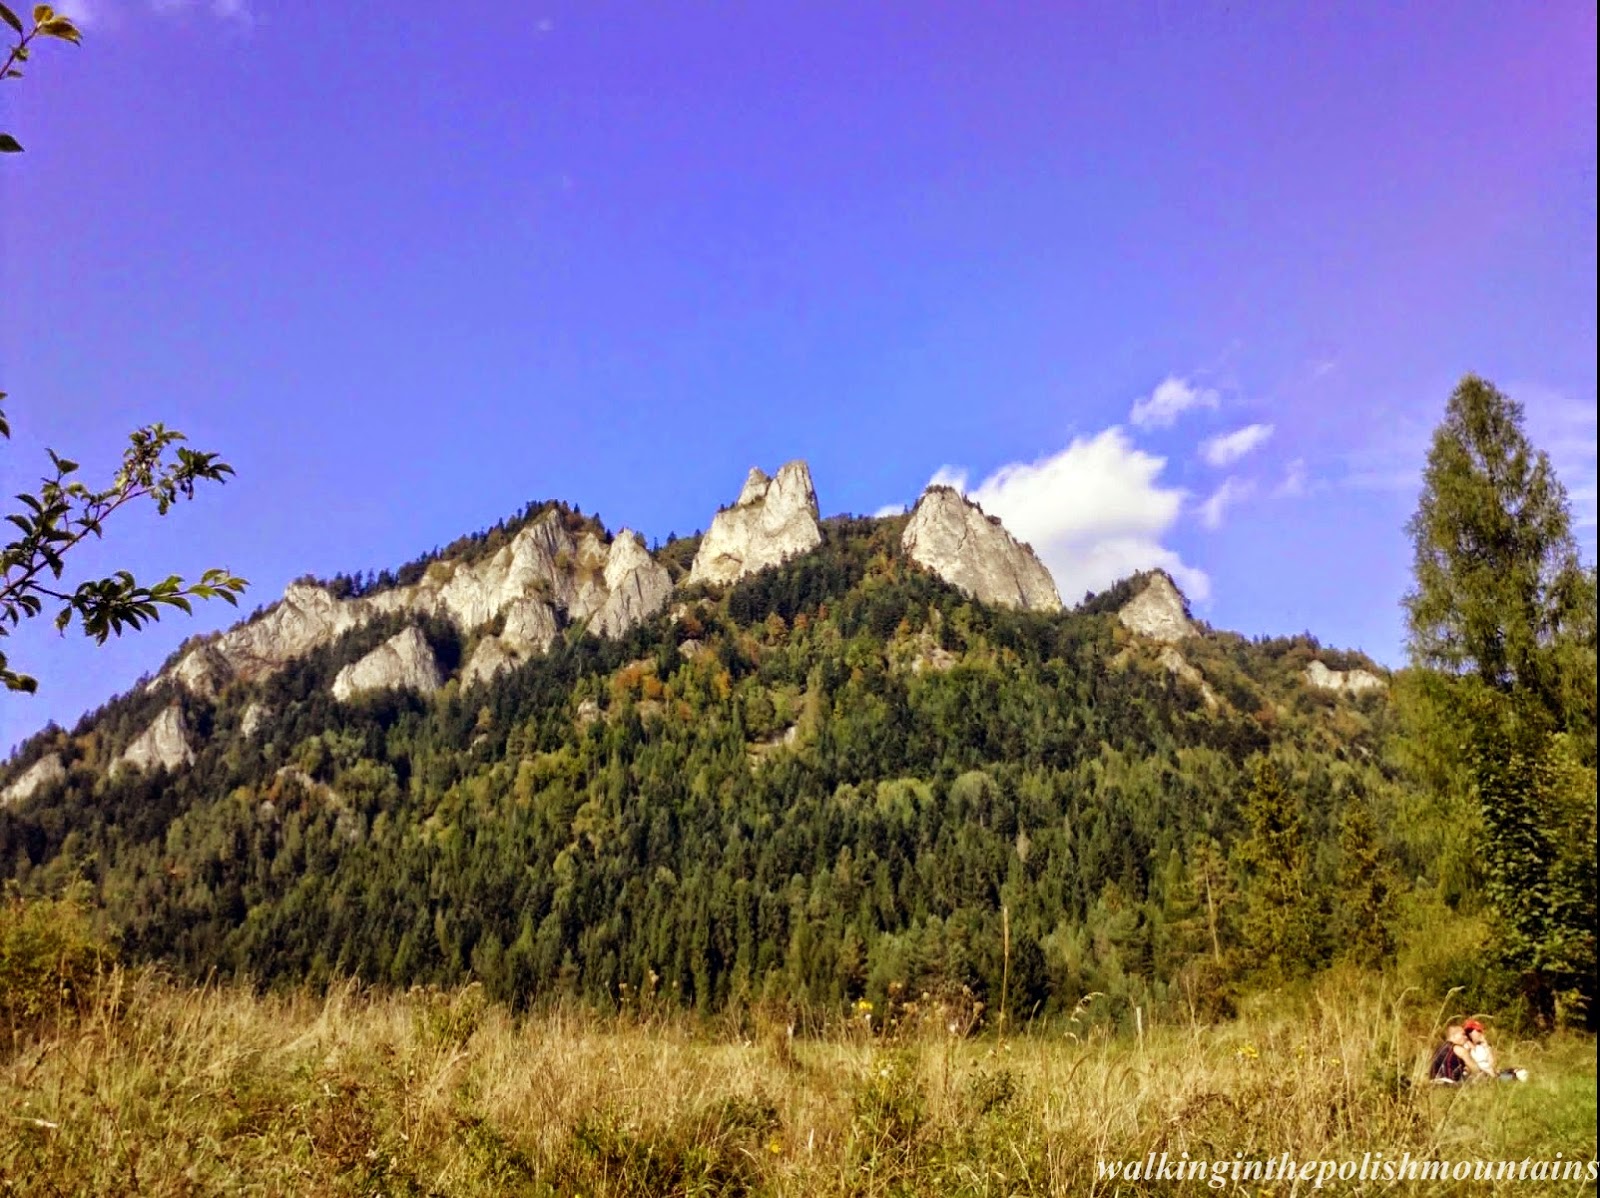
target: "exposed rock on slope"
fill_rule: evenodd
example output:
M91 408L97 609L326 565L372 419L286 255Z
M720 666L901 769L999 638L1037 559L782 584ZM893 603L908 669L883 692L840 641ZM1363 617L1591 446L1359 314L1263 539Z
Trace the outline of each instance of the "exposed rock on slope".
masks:
M526 598L513 603L507 612L503 631L500 635L487 637L480 641L464 669L461 678L463 687L472 686L547 650L558 634L556 615L550 605L538 599Z
M262 725L266 721L268 714L267 708L261 702L251 702L246 708L242 715L240 727L241 734L246 737L252 736Z
M1303 674L1308 685L1316 689L1327 690L1349 694L1356 694L1384 689L1386 685L1382 679L1368 670L1357 668L1346 671L1333 670L1320 661L1313 660Z
M1120 609L1117 619L1134 632L1158 641L1175 642L1193 635L1195 630L1188 617L1183 596L1165 571L1157 570L1149 573L1144 589Z
M753 467L734 506L717 513L696 554L687 582L725 584L814 549L821 543L816 496L807 464L797 460L786 464L770 479L760 470Z
M1029 547L1013 538L997 518L986 516L978 506L950 487L930 486L919 499L902 536L902 544L908 556L982 603L1026 610L1059 611L1062 605L1051 575Z
M439 688L442 681L436 660L426 639L418 628L413 626L405 629L356 662L341 669L334 679L331 690L337 699L344 700L361 691L407 688L426 695Z
M651 558L640 535L625 529L612 542L604 573L607 596L588 629L596 635L609 638L619 637L629 629L654 615L664 607L671 593L672 586L669 572Z
M118 759L118 764L138 769L152 769L158 767L173 769L193 763L194 756L181 710L175 705L168 707L132 742Z
M556 633L558 609L573 623L588 621L596 635L616 637L655 613L666 600L668 573L651 559L637 535L626 531L609 546L592 531L569 532L560 513L552 511L529 524L496 553L477 563L435 562L419 583L341 602L322 587L297 582L286 589L284 599L259 618L189 650L166 675L193 691L210 696L235 679L249 681L265 677L300 656L381 615L398 612L435 615L450 619L462 632L471 632L504 613L507 629L486 655L474 677L488 676L490 659L518 660L547 648Z
M66 771L59 753L51 752L42 757L10 783L0 794L0 808L24 800L43 787L60 781L66 777Z
M1197 687L1207 708L1214 709L1218 706L1218 699L1199 670L1189 663L1177 649L1169 644L1162 649L1159 660L1166 669L1180 679Z

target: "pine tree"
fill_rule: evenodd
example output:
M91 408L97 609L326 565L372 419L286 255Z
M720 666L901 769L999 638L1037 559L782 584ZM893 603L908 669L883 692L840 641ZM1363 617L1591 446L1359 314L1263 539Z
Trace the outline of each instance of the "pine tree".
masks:
M1366 967L1379 967L1392 956L1394 949L1392 929L1394 878L1382 854L1368 804L1361 797L1354 797L1345 811L1341 836L1338 888L1340 956Z
M1251 833L1238 847L1236 856L1245 874L1243 934L1251 964L1269 976L1302 976L1320 963L1319 931L1315 898L1309 876L1309 861L1303 818L1299 803L1289 792L1275 763L1265 755L1255 758L1252 783L1243 808Z
M1417 511L1408 526L1415 548L1415 588L1406 598L1411 659L1435 675L1427 689L1434 711L1420 728L1439 745L1435 757L1454 752L1468 761L1481 820L1485 889L1494 907L1500 956L1541 1019L1554 1018L1558 1001L1566 1013L1590 1008L1594 990L1594 908L1581 879L1594 873L1593 785L1581 803L1570 798L1595 760L1595 571L1580 567L1565 493L1545 453L1533 449L1523 431L1523 408L1481 379L1469 376L1458 387L1434 436Z

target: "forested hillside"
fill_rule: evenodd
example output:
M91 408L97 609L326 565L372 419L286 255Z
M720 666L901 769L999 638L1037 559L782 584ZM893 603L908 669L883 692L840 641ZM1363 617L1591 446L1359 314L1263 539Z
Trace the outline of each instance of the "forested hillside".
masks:
M470 690L453 681L429 698L393 690L336 702L328 688L337 671L397 631L399 616L372 622L267 678L204 700L165 681L114 701L69 733L49 729L19 753L12 775L50 750L67 762L65 779L0 812L0 863L30 893L87 878L128 954L273 981L483 982L493 996L520 1003L565 991L605 1004L652 992L710 1011L756 997L827 1009L912 995L965 995L1020 1017L1070 1007L1087 992L1220 1014L1243 985L1306 973L1344 954L1375 964L1391 952L1400 891L1434 891L1433 855L1391 829L1397 803L1387 690L1352 697L1310 687L1307 665L1361 666L1304 638L1258 642L1208 630L1183 642L1184 678L1167 651L1120 626L1115 614L1143 579L1064 614L1009 612L973 602L902 556L902 519L823 521L821 548L720 590L680 590L669 609L614 641L567 629L547 653ZM130 740L175 700L199 746L192 766L170 770L107 769ZM473 647L446 621L423 626L446 673ZM675 541L657 555L682 567L695 546Z

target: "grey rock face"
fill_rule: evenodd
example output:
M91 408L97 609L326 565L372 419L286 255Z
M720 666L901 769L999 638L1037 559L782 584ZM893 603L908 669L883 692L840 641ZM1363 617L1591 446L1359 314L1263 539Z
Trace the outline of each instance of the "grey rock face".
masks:
M669 572L651 558L640 535L625 529L612 542L604 572L607 596L588 629L598 636L615 639L660 611L667 603L672 587Z
M443 683L431 649L421 631L413 626L403 630L364 657L339 671L332 685L332 694L342 702L358 692L387 689L411 689L429 695Z
M174 705L167 708L132 742L118 759L118 764L141 770L163 767L170 770L191 764L195 758L180 708Z
M770 480L758 469L752 469L734 506L717 513L696 554L687 582L726 584L815 548L821 543L816 496L807 463L797 460L786 464Z
M41 788L62 781L67 775L62 759L58 753L52 752L42 757L16 778L0 793L0 809L30 797Z
M909 557L980 602L1016 609L1040 611L1059 611L1062 605L1051 574L1028 547L1015 539L996 518L986 516L980 508L951 487L931 486L921 495L902 536L902 546Z
M1303 676L1308 685L1316 689L1327 690L1352 695L1385 689L1386 685L1383 679L1369 671L1358 668L1345 671L1333 670L1320 661L1313 660L1305 670Z
M1195 631L1186 614L1186 607L1182 594L1164 571L1157 570L1150 574L1145 588L1121 608L1117 615L1121 623L1136 633L1157 641L1176 642L1193 635Z
M659 609L671 587L668 573L651 559L638 535L624 531L609 546L590 530L574 537L558 513L551 512L523 528L494 555L470 565L452 561L435 562L418 583L357 599L339 600L321 586L291 584L281 601L260 618L190 650L165 674L196 693L213 696L233 679L251 681L274 673L288 662L379 616L398 612L436 615L449 619L464 632L471 632L504 613L507 629L479 663L468 662L474 680L481 680L506 664L546 650L556 634L558 611L600 636L618 636Z
M498 636L486 637L478 643L461 674L463 688L486 681L501 672L548 650L558 634L556 616L549 604L539 599L525 598L514 602L507 611L503 632Z

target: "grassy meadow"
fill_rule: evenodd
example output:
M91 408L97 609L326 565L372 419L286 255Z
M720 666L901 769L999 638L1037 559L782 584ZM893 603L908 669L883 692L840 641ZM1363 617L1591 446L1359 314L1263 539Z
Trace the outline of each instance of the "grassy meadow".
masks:
M1113 1033L1104 1000L1092 997L1055 1027L974 1034L971 1007L912 1003L890 1012L859 1011L830 1029L794 1029L780 1013L706 1024L647 1008L609 1016L559 1007L520 1018L483 998L481 990L375 992L348 983L323 994L258 995L243 987L180 985L149 969L107 968L79 990L68 1008L14 1027L0 1067L0 1192L20 1194L773 1195L944 1195L1178 1193L1312 1193L1310 1183L1114 1182L1097 1175L1097 1159L1271 1157L1360 1159L1364 1152L1452 1159L1595 1157L1595 1041L1572 1033L1534 1041L1500 1036L1501 1059L1531 1069L1529 1083L1441 1089L1417 1081L1445 1010L1413 991L1387 995L1374 981L1328 979L1299 993L1273 995L1235 1021L1212 1026L1144 1023L1142 1034ZM1330 1183L1324 1193L1594 1193L1593 1183Z

